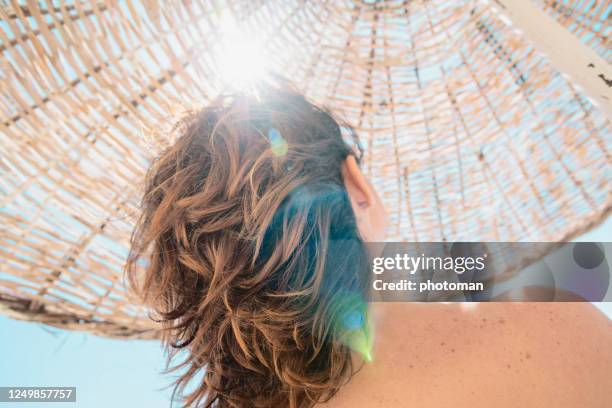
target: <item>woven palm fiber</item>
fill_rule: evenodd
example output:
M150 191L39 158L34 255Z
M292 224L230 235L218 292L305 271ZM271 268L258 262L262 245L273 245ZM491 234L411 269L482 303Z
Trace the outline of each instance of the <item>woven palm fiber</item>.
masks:
M133 303L125 290L122 274L132 227L138 212L143 176L149 160L169 141L165 131L181 108L204 105L223 88L225 19L260 41L259 58L264 57L269 70L282 73L315 101L323 103L350 122L359 133L366 153L364 168L383 197L392 219L390 239L414 241L565 241L593 227L609 214L612 202L610 144L612 137L609 120L568 76L564 75L497 9L495 1L231 1L226 3L203 1L76 1L4 2L0 10L1 130L0 311L10 316L108 336L150 338L157 334L144 309ZM609 1L535 1L538 6L607 62L611 62Z

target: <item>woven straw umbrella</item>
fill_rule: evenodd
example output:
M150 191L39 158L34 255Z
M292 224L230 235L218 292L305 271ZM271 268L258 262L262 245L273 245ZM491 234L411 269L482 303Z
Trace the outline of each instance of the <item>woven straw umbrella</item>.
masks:
M424 0L402 1L231 1L224 3L205 1L150 2L105 0L66 2L16 2L0 6L1 115L0 311L14 317L111 336L148 338L156 335L144 309L132 304L124 288L122 270L148 161L168 142L164 131L183 106L203 105L229 85L240 86L266 71L280 72L300 87L309 97L330 107L353 125L360 134L366 151L365 170L382 195L392 219L391 239L414 241L563 241L599 224L608 214L612 205L610 143L611 92L610 1L535 1L525 0L469 1Z

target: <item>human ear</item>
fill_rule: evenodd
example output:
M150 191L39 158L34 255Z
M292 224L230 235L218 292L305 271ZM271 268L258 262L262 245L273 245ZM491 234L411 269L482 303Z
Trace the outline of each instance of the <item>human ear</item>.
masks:
M374 199L372 188L361 171L354 156L348 155L341 165L341 171L345 187L350 198L354 209L365 209L373 205Z
M341 166L341 171L345 187L350 199L352 208L356 218L357 225L361 238L367 242L382 242L385 237L385 231L387 224L387 217L383 203L373 187L361 171L354 156L348 156L343 162Z

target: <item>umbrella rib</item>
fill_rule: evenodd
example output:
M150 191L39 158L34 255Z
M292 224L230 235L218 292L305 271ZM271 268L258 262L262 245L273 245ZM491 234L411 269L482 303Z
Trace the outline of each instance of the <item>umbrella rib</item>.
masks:
M365 116L365 111L367 108L372 106L373 93L372 88L372 77L374 62L376 55L376 40L378 28L377 28L379 17L380 17L379 12L375 12L372 24L372 30L370 38L370 49L368 63L367 62L366 79L363 91L363 99L361 105L358 123L358 127L362 129ZM369 132L368 145L368 155L367 159L368 169L368 177L372 176L373 141L374 135L371 129ZM374 10L377 10L376 5Z
M596 127L592 119L591 110L587 109L583 101L574 87L569 81L565 81L565 83L568 87L572 93L574 99L579 105L585 116L587 126L592 135L596 140L597 145L605 156L607 162L611 162L612 160L609 152L604 141L599 137L601 136L600 132L596 131ZM606 117L605 121L606 127L610 127L610 122Z
M314 45L314 49L319 50L315 54L314 61L310 65L304 77L304 93L308 94L309 90L315 71L319 64L323 53L322 46L324 35L320 34L319 35Z
M439 194L437 176L435 168L436 158L432 152L432 146L431 133L428 116L427 115L427 109L423 101L423 87L419 72L419 62L416 50L416 42L412 34L411 13L407 3L403 11L406 17L410 40L412 54L415 66L414 68L419 96L419 101L423 116L423 120L425 127L425 131L429 148L429 155L431 159L431 173L434 197L436 204L436 213L439 231L441 235L442 241L447 241L442 219L441 212L441 206Z
M398 218L398 222L396 224L396 234L399 235L400 228L403 214L403 198L402 189L400 164L398 144L395 105L395 99L393 95L393 89L391 85L391 80L392 80L390 67L388 63L385 63L385 68L387 80L387 95L389 99L389 103L388 105L391 113L392 137L395 167L396 171L397 193L398 201L397 206L398 210L397 214ZM387 22L386 18L383 18L383 28L384 32L383 37L384 59L387 61L387 55L388 43L386 35L387 29Z
M413 235L414 242L420 242L419 238L415 223L413 211L412 210L410 190L410 181L409 177L410 175L409 170L409 166L405 166L403 169L404 189L406 193L406 208L411 228Z
M338 74L331 89L328 99L335 97L340 80L343 76L344 68L346 63L349 59L348 57L348 53L353 41L355 34L355 27L360 15L362 10L361 7L357 7L352 17L348 32L348 36L347 40L345 44L343 57L342 57L339 69Z
M517 220L524 232L528 235L528 230L522 219L514 208L511 204L505 192L502 188L495 174L490 167L485 157L484 153L480 151L478 158L482 166L484 175L488 185L490 185L489 177L486 177L487 171L492 178L496 188L501 194L503 200L515 219ZM494 225L495 230L496 240L499 240L499 235L497 223L497 216L493 215L492 217ZM490 200L490 207L493 208L494 207L493 196L492 194L489 194Z
M318 36L317 40L314 45L314 49L318 50L315 54L314 61L310 65L304 77L304 93L308 94L310 87L312 83L312 79L317 68L320 62L323 55L323 51L322 46L325 36L323 33L324 29L322 29ZM316 11L312 12L313 18L317 19L319 24L324 24L324 20L322 21L320 17L316 15ZM332 12L328 10L328 18L331 18ZM345 44L345 48L349 45Z
M460 121L466 134L470 139L471 136L465 124L465 121L457 105L456 100L449 86L449 82L446 75L446 70L442 64L440 67L448 100L451 104L455 113L460 117ZM459 145L459 141L456 129L456 127L453 127L453 135L455 140L455 144L458 163L459 171L459 176L461 199L464 210L466 205L465 200L464 183L463 160ZM435 36L435 33L429 10L426 4L424 4L426 14L431 34Z

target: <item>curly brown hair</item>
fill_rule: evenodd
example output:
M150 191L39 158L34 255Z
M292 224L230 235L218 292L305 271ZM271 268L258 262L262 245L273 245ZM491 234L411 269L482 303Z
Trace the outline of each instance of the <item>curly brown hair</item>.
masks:
M221 97L206 108L192 112L177 123L177 141L153 161L146 179L141 216L132 239L132 246L126 269L132 287L150 308L155 319L162 321L162 337L169 350L169 369L180 371L175 387L185 406L226 407L309 407L329 399L355 372L348 345L342 339L345 325L342 321L361 303L348 300L365 298L367 258L341 173L341 164L347 156L356 154L342 133L345 129L355 136L350 128L285 84L259 89L257 94L244 93ZM184 360L174 363L180 355Z

